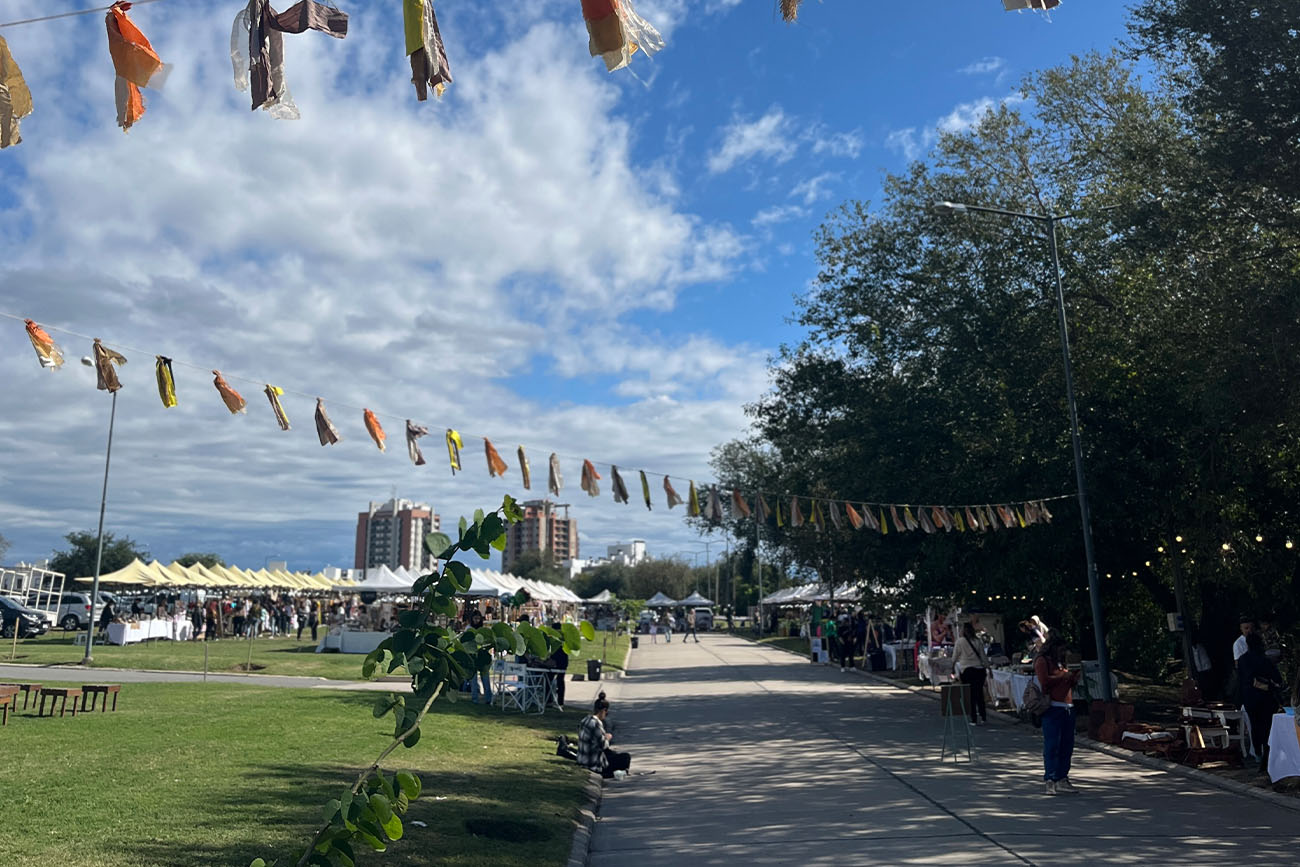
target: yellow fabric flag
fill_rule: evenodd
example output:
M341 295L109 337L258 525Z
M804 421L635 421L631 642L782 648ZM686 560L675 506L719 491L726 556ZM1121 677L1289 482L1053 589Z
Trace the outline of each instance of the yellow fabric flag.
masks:
M696 487L693 480L689 482L688 501L687 507L689 516L698 517L701 512Z
M643 469L640 473L640 479L644 501L648 510L652 510L652 504L650 488L646 474Z
M267 383L264 391L273 410L277 423L282 431L287 431L292 429L286 413L281 403L280 398L284 393L283 389Z
M160 398L164 408L171 408L177 406L177 401L172 364L172 359L161 355L156 355L156 365L155 363L157 385Z
M449 458L449 462L453 475L462 469L460 457L460 449L463 448L463 442L459 433L453 429L447 429L445 437Z

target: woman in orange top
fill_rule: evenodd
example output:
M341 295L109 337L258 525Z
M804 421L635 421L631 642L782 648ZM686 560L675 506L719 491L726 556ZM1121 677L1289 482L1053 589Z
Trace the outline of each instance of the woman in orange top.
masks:
M1068 779L1074 745L1075 729L1072 690L1079 677L1078 673L1068 671L1064 665L1065 641L1057 634L1053 634L1047 640L1034 663L1034 673L1043 692L1051 701L1051 706L1041 716L1044 745L1043 749L1045 794L1052 795L1078 792Z

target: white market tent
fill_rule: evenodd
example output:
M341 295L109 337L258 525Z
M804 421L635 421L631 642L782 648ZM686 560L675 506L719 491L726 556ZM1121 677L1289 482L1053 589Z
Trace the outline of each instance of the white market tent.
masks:
M615 597L607 588L591 597L589 597L583 601L588 604L606 604L612 602Z
M662 592L658 592L644 604L648 607L670 607L679 603L667 596Z
M364 579L357 586L356 590L382 593L410 593L413 580L400 576L386 566L380 566L368 569Z

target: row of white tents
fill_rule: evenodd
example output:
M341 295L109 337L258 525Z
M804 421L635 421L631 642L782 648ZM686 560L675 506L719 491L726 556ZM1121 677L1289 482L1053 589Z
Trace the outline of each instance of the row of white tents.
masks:
M499 598L513 597L522 589L533 601L578 604L584 601L568 588L547 582L525 579L506 573L485 569L471 569L471 586L461 596ZM419 576L400 566L394 569L384 565L367 570L352 592L370 591L385 595L398 595L411 592L411 587Z
M861 599L862 593L860 586L846 583L836 586L832 594L830 584L814 582L780 589L762 598L759 604L766 605L797 605L832 599L848 601Z

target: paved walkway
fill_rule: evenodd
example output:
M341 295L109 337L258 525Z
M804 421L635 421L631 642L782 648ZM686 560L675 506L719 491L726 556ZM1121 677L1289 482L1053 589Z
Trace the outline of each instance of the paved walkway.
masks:
M976 763L938 762L943 726L936 701L732 637L706 635L700 644L640 644L627 677L606 686L616 714L615 744L633 753L633 770L656 770L656 774L608 784L587 863L593 865L797 864L810 865L876 864L1033 865L1088 864L1300 864L1300 813L1092 751L1077 750L1072 777L1083 793L1049 798L1041 794L1041 742L1031 727L992 725L977 729Z

